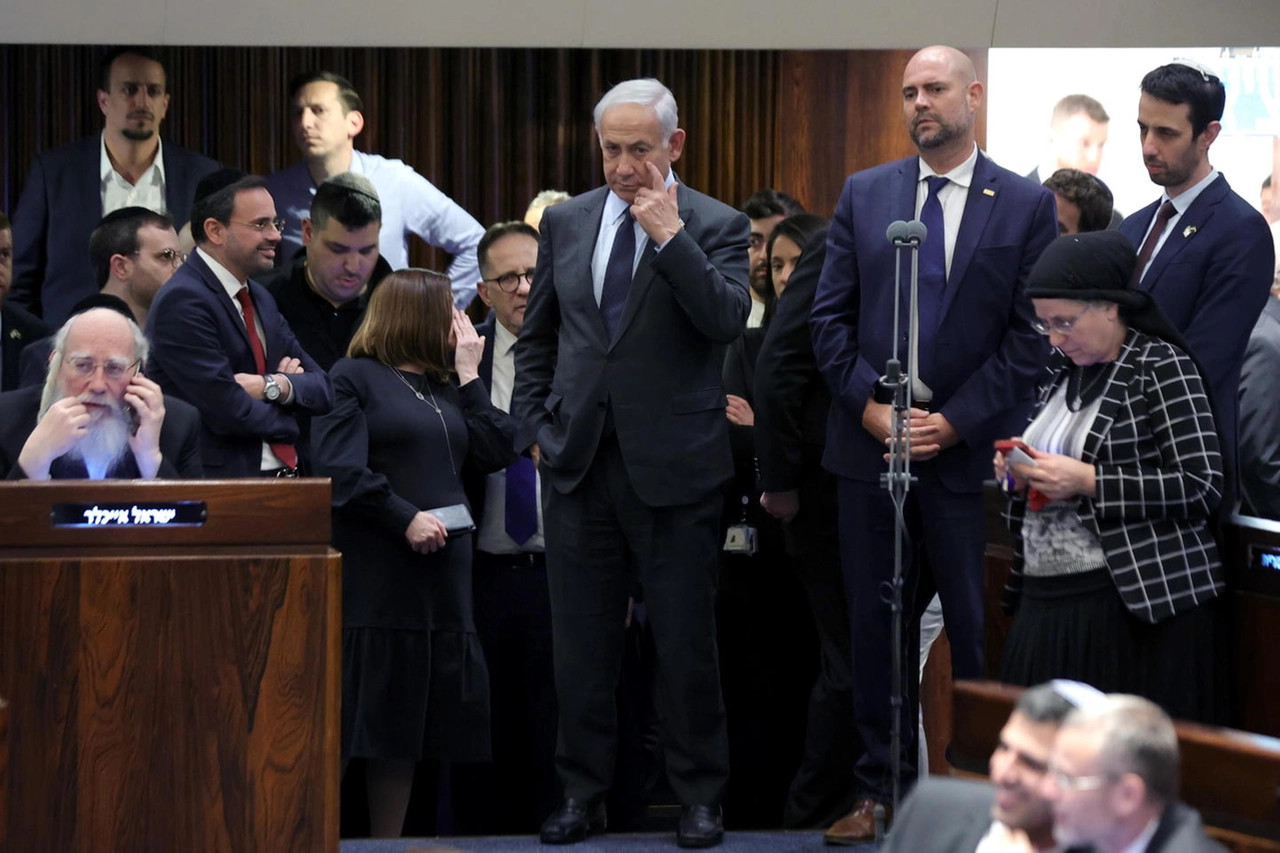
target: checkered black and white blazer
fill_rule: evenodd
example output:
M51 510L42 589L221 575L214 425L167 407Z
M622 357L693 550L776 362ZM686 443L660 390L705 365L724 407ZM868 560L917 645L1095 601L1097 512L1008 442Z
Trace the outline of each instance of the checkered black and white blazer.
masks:
M1130 612L1152 624L1218 596L1224 588L1224 572L1210 525L1210 518L1220 500L1223 483L1222 461L1213 412L1195 364L1182 350L1151 336L1130 329L1104 390L1101 405L1084 445L1082 460L1096 465L1097 495L1078 499L1081 522L1098 536L1115 586ZM1021 586L1023 558L1020 530L1027 503L1023 496L1012 497L1005 517L1015 538L1015 563L1005 601L1012 604ZM1071 361L1056 349L1049 359L1047 379L1041 383L1037 412L1072 371Z

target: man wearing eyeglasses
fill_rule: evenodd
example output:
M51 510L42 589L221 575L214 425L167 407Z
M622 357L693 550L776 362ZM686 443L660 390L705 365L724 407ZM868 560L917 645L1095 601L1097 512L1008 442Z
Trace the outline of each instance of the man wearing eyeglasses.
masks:
M1054 837L1062 846L1091 845L1095 853L1210 853L1225 849L1205 836L1198 813L1178 801L1179 759L1177 736L1170 718L1155 704L1138 696L1112 695L1070 714L1058 733L1041 786L1041 794L1052 804Z
M538 479L531 460L523 457L506 469L466 482L471 505L478 509L473 566L474 614L489 670L494 699L492 706L493 755L491 763L458 767L454 780L455 805L460 823L467 834L531 834L559 801L559 785L554 766L557 715L551 653L551 624ZM486 342L479 372L496 407L509 412L516 375L514 352L538 259L538 231L525 222L513 221L492 225L480 240L477 251L481 277L476 290L492 313L476 329ZM505 804L499 811L491 807L496 801Z
M380 280L393 270L380 253L379 241L382 213L377 191L368 179L348 171L323 182L317 190L307 218L302 221L303 248L272 278L264 282L306 352L327 372L345 352L364 315L370 296Z
M114 307L132 318L141 327L145 326L148 312L156 293L186 258L178 247L178 238L170 218L142 207L133 206L117 210L105 216L89 237L90 255L97 277L99 292L80 300L71 310L72 316L92 307ZM35 342L23 351L21 357L21 386L38 385L44 383L52 347L52 337L47 337Z
M192 210L192 235L198 247L154 300L146 328L154 348L153 375L165 392L195 405L203 416L202 453L206 470L212 477L297 476L306 470L308 446L305 431L307 416L327 412L333 404L333 388L327 375L302 348L266 288L251 279L271 271L280 241L281 223L263 179L233 170L221 170L201 181Z
M202 475L197 417L190 408L177 417L169 418L160 386L140 373L149 347L137 325L113 309L96 308L71 317L55 336L50 370L43 388L36 386L0 394L0 468L12 479L198 478Z
M79 300L94 293L92 268L88 252L89 235L104 215L134 204L167 214L180 226L187 221L197 181L220 167L214 160L160 139L160 128L169 107L166 70L153 52L144 47L132 46L110 51L101 61L97 103L104 117L104 130L42 154L32 164L14 215L15 262L14 301L42 317L53 328L63 323Z

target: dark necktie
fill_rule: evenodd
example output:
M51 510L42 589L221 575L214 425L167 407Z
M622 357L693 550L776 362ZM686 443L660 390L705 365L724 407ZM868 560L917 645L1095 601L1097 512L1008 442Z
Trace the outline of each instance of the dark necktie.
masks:
M506 469L506 485L504 515L505 529L509 537L518 545L524 545L537 531L536 483L537 473L531 458L521 456Z
M1130 287L1136 287L1141 280L1145 269L1154 254L1155 248L1169 221L1177 211L1170 200L1165 200L1158 211L1150 231L1141 247L1135 268L1131 278Z
M627 208L617 229L605 271L599 307L608 334L611 339L625 306L634 271L635 247L634 219Z
M919 251L918 300L919 332L919 350L923 353L929 353L928 345L936 331L946 285L945 227L942 207L938 195L950 179L940 176L930 176L925 179L928 183L928 195L921 210L920 220L927 230L927 235Z
M250 345L253 352L257 372L263 375L267 374L265 351L257 332L254 306L250 297L248 287L244 286L236 293L236 297L242 308ZM286 443L268 443L272 451L288 468L297 468L298 460L296 450L293 445Z

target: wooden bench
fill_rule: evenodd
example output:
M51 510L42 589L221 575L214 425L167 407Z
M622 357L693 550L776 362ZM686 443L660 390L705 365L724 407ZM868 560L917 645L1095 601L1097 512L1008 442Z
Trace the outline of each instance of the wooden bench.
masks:
M1181 796L1184 801L1200 811L1211 834L1238 853L1260 853L1280 850L1280 739L1235 730L1184 722L1175 722L1181 753ZM989 758L998 743L999 733L1024 690L991 681L958 681L953 688L952 736L949 753L955 774L987 777Z

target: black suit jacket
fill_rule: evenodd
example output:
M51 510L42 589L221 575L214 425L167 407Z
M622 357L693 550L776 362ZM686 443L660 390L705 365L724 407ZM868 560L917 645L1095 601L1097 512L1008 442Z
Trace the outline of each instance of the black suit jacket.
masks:
M160 434L161 465L157 477L171 479L198 479L204 477L200 453L200 421L198 412L190 405L171 397L165 397L165 415ZM42 387L32 386L0 394L0 472L5 472L9 479L25 479L25 474L17 464L22 449L37 423ZM65 474L54 479L73 478Z
M96 292L96 279L88 251L89 235L102 219L101 182L101 133L96 133L38 155L32 165L12 219L14 246L14 277L12 298L54 327L60 326L80 299ZM162 146L165 177L166 208L179 230L188 221L196 187L201 178L221 167L216 161L166 141Z
M30 344L48 336L50 331L45 323L25 310L16 306L0 304L0 364L2 368L0 375L0 391L9 391L18 388L20 383L20 374L21 353Z
M147 334L153 345L148 372L167 394L189 401L200 411L202 422L202 460L210 475L225 478L259 476L263 441L294 443L305 473L309 459L309 441L301 429L306 415L327 413L334 403L334 391L328 376L299 344L265 288L250 280L250 294L265 333L265 360L269 371L286 355L300 359L305 372L289 376L295 395L292 405L284 406L254 399L235 382L235 373L258 373L246 328L234 301L199 254L195 252L158 293L148 315Z
M809 318L826 254L826 232L825 228L811 238L785 289L779 298L756 362L754 403L756 426L754 433L761 489L770 492L788 491L799 488L803 471L819 468L826 440L827 418L832 399L814 358Z
M608 335L593 291L591 262L609 190L603 187L547 209L542 223L538 266L516 351L516 379L511 412L518 425L517 448L523 451L536 442L540 446L543 482L565 494L575 489L593 460L611 408L624 464L639 498L652 507L691 504L712 495L732 474L722 374L726 345L743 333L748 313L748 221L744 214L680 184L677 201L684 226L660 253L648 242L632 280L628 298L611 340Z

